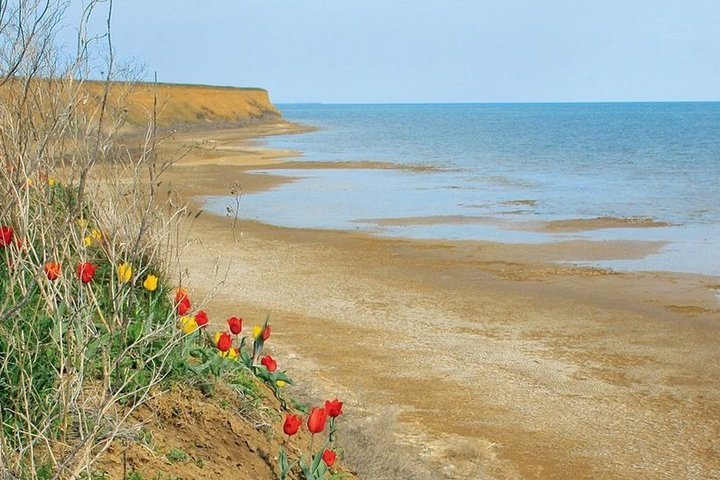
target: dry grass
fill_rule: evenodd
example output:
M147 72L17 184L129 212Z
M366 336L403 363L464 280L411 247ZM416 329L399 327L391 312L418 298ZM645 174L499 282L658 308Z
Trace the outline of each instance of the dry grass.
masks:
M148 273L167 278L167 260L173 257L171 239L182 213L161 216L154 205L155 184L164 166L157 163L155 107L145 117L149 132L139 152L132 156L117 138L127 113L114 101L127 98L127 84L112 82L87 84L83 82L95 43L80 26L78 57L67 60L52 46L55 33L64 20L64 2L24 0L0 4L0 175L0 222L6 233L0 256L0 478L73 479L89 474L93 464L115 440L128 434L126 421L136 409L151 398L155 387L171 372L169 360L180 340L171 306L160 286L154 298L141 286ZM94 279L78 281L79 264L97 267ZM117 174L95 177L97 164L113 164ZM128 278L121 277L119 266L127 261L133 268ZM93 101L88 101L88 84L96 87ZM50 264L55 265L55 279L44 273ZM100 6L100 1L90 1L90 7ZM106 71L112 71L112 53ZM112 52L109 31L105 37Z
M344 461L349 468L356 472L360 478L367 480L436 480L442 478L429 470L424 461L418 457L417 451L400 443L397 432L398 421L395 413L388 409L373 416L349 412L339 432L344 452Z

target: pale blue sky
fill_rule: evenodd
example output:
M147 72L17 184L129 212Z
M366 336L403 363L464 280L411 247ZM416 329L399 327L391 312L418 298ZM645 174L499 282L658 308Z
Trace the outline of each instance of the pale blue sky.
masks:
M146 65L148 76L156 70L160 81L267 87L274 102L463 102L720 100L720 0L373 0L115 0L113 25L117 55L124 60L134 58Z

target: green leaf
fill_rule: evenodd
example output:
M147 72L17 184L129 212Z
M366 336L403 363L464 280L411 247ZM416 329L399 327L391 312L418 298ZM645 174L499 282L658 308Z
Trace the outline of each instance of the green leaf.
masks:
M280 472L279 476L281 480L285 480L287 476L290 472L292 467L289 462L287 454L282 446L278 456L278 460Z
M249 354L245 351L241 349L240 351L240 355L242 362L248 370L252 368L252 359Z
M328 447L329 442L330 441L326 440L321 448L316 455L313 460L313 463L311 469L314 473L317 470L320 463L322 459L322 454L327 447Z
M127 332L128 337L127 341L128 345L132 345L139 339L142 334L143 328L143 324L140 322L135 322L128 327Z
M349 478L353 475L347 472L338 472L328 477L328 480L337 480L345 478Z
M312 471L306 466L302 460L301 458L298 463L299 463L300 468L304 475L306 480L313 480L316 478L315 477Z
M275 372L275 380L281 380L287 383L288 384L293 385L293 381L288 377L284 371L280 371L282 372Z

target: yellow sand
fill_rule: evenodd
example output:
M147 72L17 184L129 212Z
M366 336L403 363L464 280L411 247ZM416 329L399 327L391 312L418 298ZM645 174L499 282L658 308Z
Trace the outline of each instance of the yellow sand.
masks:
M714 295L718 280L699 276L646 273L619 273L551 264L557 258L630 257L652 252L657 245L625 242L575 242L547 245L508 245L485 242L414 241L378 238L352 233L280 228L242 220L233 232L232 220L203 213L195 220L182 258L186 283L197 294L215 294L206 309L218 324L229 315L245 316L248 326L271 313L274 334L269 346L285 370L322 394L345 398L348 411L400 416L395 438L389 431L370 431L387 458L416 459L431 466L439 478L471 479L478 478L585 479L718 478L720 465L720 307ZM253 167L280 168L299 165L282 161L290 152L269 152L248 141L253 136L290 131L292 126L278 125L251 129L192 133L167 146L171 150L184 142L206 140L213 150L200 150L174 166L166 185L197 205L197 196L227 194L232 183L238 182L246 193L267 189L289 179L248 173Z

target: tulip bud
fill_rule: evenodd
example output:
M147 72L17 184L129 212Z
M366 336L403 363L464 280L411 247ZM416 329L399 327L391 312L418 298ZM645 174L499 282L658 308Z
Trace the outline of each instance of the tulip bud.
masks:
M336 458L336 454L333 450L325 449L322 455L322 459L323 461L327 466L328 467L332 467L332 466L335 462Z
M103 239L103 236L101 231L97 229L92 229L89 236L84 237L83 242L85 247L89 247L93 245L102 243Z
M301 423L301 419L297 416L293 414L288 414L285 419L284 423L283 428L284 433L289 436L295 435L298 431L300 427Z
M45 274L50 281L55 281L60 277L61 273L61 265L56 262L49 262L44 265L44 270Z
M269 372L273 372L277 370L277 363L269 354L261 359L261 364L266 367Z
M230 335L226 332L222 332L217 338L216 345L218 349L222 352L227 352L231 348L232 344L232 339Z
M176 292L175 299L175 303L179 303L184 299L189 299L188 295L186 290L179 288Z
M175 300L177 312L180 315L185 315L191 308L191 303L189 297L184 289L178 289L175 296Z
M236 317L232 317L228 319L227 318L227 322L231 332L236 335L240 334L242 330L242 319Z
M256 324L253 328L252 335L254 339L258 339L260 336L263 330L261 326L257 325Z
M269 338L271 334L271 327L272 326L268 325L263 329L261 336L263 341L267 341Z
M92 281L96 271L96 266L89 262L85 262L77 264L77 275L81 282L86 284Z
M201 328L205 326L209 323L209 319L205 311L201 310L196 313L195 318L198 325Z
M342 414L343 403L337 399L325 402L325 409L328 415L333 418L337 417Z
M12 227L8 226L0 226L0 247L6 247L12 243L13 235L14 232Z
M319 433L324 430L327 418L327 414L324 408L317 408L313 407L307 421L308 430L313 434Z
M133 271L132 267L129 263L125 262L118 266L117 273L118 281L121 283L127 283L131 281Z
M191 307L190 300L186 297L185 296L177 305L177 313L180 315L184 315L188 312L190 311Z
M184 334L188 335L196 330L198 326L193 316L182 316L179 321L180 327Z
M157 289L158 283L158 277L154 275L150 274L148 274L144 282L143 283L143 287L149 292L153 292Z

